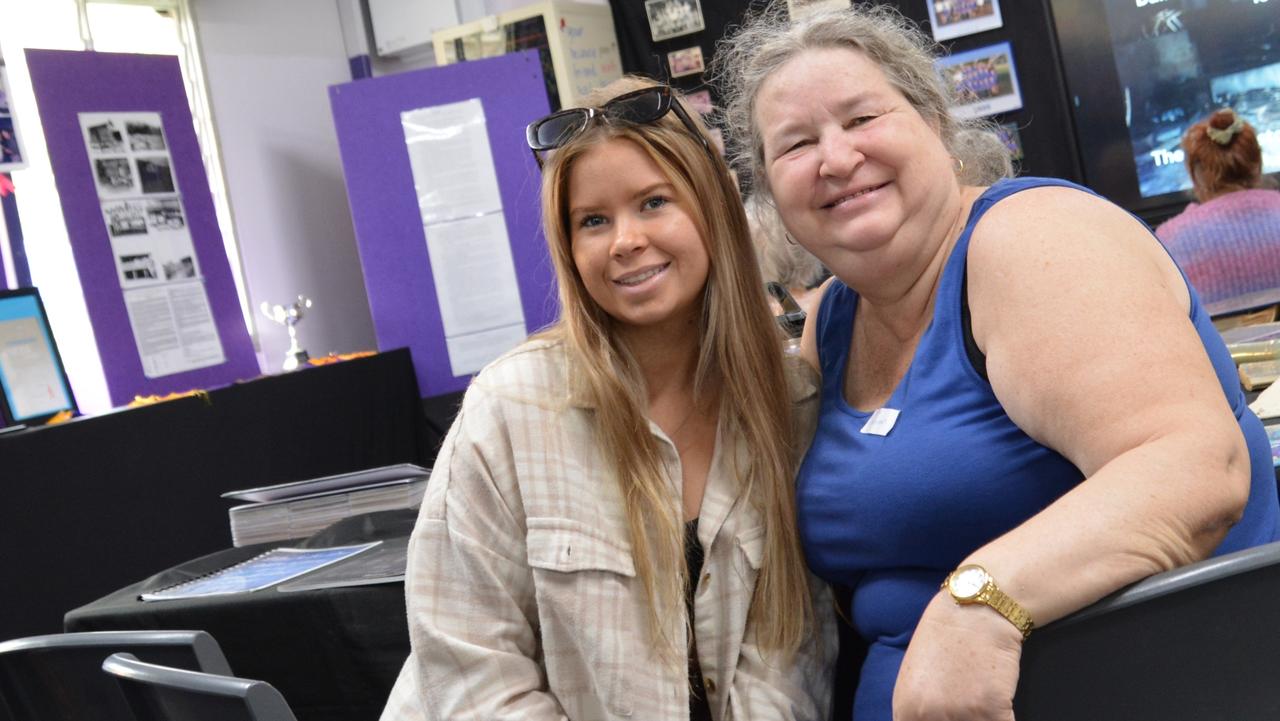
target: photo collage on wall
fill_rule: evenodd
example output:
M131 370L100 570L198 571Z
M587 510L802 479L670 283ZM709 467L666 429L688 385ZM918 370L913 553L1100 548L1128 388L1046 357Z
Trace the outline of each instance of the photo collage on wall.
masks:
M645 8L651 39L655 43L691 35L704 31L706 27L700 0L646 0ZM687 38L688 47L678 47L685 42L677 43L677 48L666 53L667 79L691 78L680 91L687 106L706 117L715 110L710 91L705 89L689 90L688 82L700 80L705 68L703 49L697 38ZM724 143L721 129L707 122L707 131L712 143L720 153L724 154ZM699 82L697 87L705 87Z
M80 113L79 120L116 269L147 377L156 377L221 363L225 360L213 320L180 190L176 183L172 158L159 112Z
M979 118L1015 111L1022 108L1023 104L1012 48L1010 42L1002 42L944 56L935 61L935 68L955 97L952 113L959 118ZM1003 27L1003 18L999 0L925 0L934 41L944 41L997 29ZM1015 162L1024 158L1016 122L998 122L997 133Z
M26 163L25 156L11 105L7 74L4 62L0 58L0 172L7 172L25 167Z

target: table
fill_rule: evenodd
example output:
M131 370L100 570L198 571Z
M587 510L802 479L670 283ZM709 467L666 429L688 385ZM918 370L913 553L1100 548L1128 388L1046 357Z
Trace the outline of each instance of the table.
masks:
M231 504L218 497L222 492L406 462L429 466L439 440L426 423L409 352L401 350L254 380L211 391L207 401L192 397L76 420L66 424L0 435L0 477L4 485L0 510L0 588L5 589L5 613L0 614L0 640L62 631L64 612L156 571L230 546L227 510Z
M258 592L148 603L137 600L139 594L212 572L282 544L274 543L223 550L176 566L66 614L66 631L157 629L198 629L208 631L219 643L235 675L269 682L285 696L299 721L377 721L409 649L403 582L283 593L272 587ZM371 521L335 534L323 532L306 541L284 545L323 547L407 536L417 515L414 510L370 514ZM359 555L343 563L359 562Z

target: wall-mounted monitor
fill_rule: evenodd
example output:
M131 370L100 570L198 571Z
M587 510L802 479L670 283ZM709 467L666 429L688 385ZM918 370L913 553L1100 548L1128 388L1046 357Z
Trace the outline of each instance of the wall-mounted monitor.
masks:
M1192 198L1180 143L1186 129L1218 108L1230 106L1256 127L1264 154L1264 172L1280 172L1280 0L1050 0L1086 184L1109 198L1144 216L1160 216Z
M0 415L5 425L41 423L62 411L76 411L76 404L39 295L35 288L0 290Z

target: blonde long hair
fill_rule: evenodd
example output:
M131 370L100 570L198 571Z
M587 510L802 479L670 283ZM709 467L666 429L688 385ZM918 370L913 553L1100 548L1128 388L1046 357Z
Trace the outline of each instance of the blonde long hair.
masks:
M666 658L674 658L675 640L667 637L665 620L682 607L689 576L684 556L680 506L670 494L655 439L649 431L645 385L635 359L613 331L613 320L590 297L573 261L569 218L569 178L575 161L601 143L616 138L630 140L646 153L675 187L703 239L710 260L700 322L700 348L695 376L695 396L719 390L721 422L752 451L746 469L736 469L743 494L763 517L766 543L750 613L762 648L791 655L812 629L814 614L795 519L793 480L798 460L797 442L778 333L769 312L737 188L721 158L713 159L672 112L653 124L623 126L600 120L549 156L543 171L542 204L544 230L558 279L561 317L547 333L562 338L577 361L594 404L600 441L607 457L612 458L623 493L637 575L648 597L651 639ZM628 76L589 95L584 103L597 108L613 97L656 83Z

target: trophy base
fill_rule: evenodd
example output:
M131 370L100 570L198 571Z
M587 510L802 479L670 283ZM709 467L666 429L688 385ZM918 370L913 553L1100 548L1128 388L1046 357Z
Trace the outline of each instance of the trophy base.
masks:
M290 372L304 366L309 359L308 351L299 349L301 350L287 352L282 367L283 372Z

